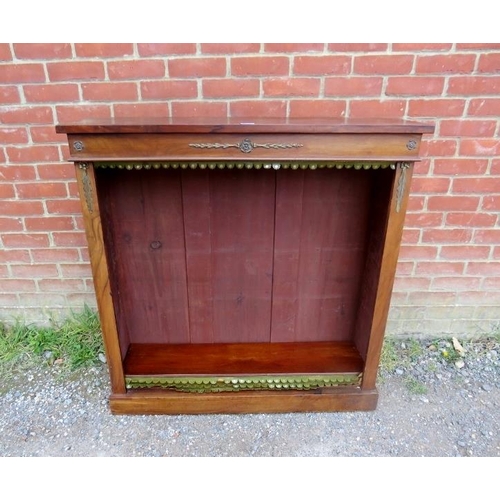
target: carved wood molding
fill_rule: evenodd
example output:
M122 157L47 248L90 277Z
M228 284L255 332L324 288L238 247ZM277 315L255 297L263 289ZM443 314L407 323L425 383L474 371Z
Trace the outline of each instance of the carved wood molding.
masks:
M255 143L250 139L245 139L239 143L234 144L222 143L190 143L189 146L194 148L205 149L217 149L238 148L241 152L246 153L250 153L253 149L257 148L274 149L280 149L299 148L303 147L303 144L289 143L267 143L261 144Z

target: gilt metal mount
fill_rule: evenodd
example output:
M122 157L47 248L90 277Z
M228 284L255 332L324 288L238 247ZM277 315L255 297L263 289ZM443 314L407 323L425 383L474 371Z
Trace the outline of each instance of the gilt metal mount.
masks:
M253 149L257 148L274 149L281 149L298 148L303 147L303 144L289 143L267 143L261 144L255 143L250 139L245 139L239 143L232 144L224 143L190 143L189 146L194 148L205 149L217 149L238 148L241 152L246 153L250 153Z

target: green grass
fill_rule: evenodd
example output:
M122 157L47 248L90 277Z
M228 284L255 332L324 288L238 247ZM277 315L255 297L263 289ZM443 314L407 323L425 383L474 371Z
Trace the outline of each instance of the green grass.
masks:
M423 395L427 393L427 389L426 386L415 378L411 376L410 376L405 379L405 385L408 391L413 394L418 395Z
M103 352L99 320L97 314L86 305L82 311L73 313L66 319L60 323L54 322L48 327L41 327L19 323L11 326L0 325L0 372L4 373L15 369L24 368L34 364L56 364L68 370L72 370L97 363L99 354Z

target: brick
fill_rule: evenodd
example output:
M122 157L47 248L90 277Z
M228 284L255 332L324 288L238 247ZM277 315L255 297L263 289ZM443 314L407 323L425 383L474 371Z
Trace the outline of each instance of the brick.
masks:
M115 118L116 117L142 117L146 116L151 117L166 117L170 115L167 103L138 103L134 104L130 103L131 104L113 104Z
M453 179L452 188L452 192L457 193L496 193L500 192L500 177L495 177L489 176L487 177L471 178L473 177L465 178L457 178Z
M204 98L219 98L242 97L258 97L260 92L260 83L258 79L206 79L202 81L202 90Z
M36 278L57 277L59 273L55 264L32 264L30 265L11 265L11 273L13 277L22 278Z
M50 102L73 101L79 101L79 95L78 86L75 84L46 84L44 85L24 85L23 88L26 99L26 101L35 103L40 102Z
M76 55L80 57L89 57L102 58L119 57L133 55L133 43L75 43L75 49Z
M448 191L451 180L447 177L417 177L413 179L411 187L412 192L417 193L445 193Z
M500 196L484 196L483 198L483 202L481 208L484 210L494 210L492 211L500 210Z
M480 50L493 50L500 49L500 43L457 43L456 46L457 50L471 50L475 51Z
M438 227L442 225L443 219L443 214L439 212L428 212L424 213L407 213L405 220L405 227Z
M491 167L490 170L490 174L495 175L500 175L500 159L492 159Z
M471 99L468 110L468 116L500 116L500 99ZM500 89L500 84L498 88Z
M24 106L22 107L6 107L0 110L0 119L3 124L53 124L53 116L52 109L47 106Z
M6 234L2 235L2 241L6 247L17 248L44 248L49 246L49 240L47 234L39 234L33 233L31 234Z
M15 43L13 45L14 53L18 59L64 59L73 57L70 43Z
M500 51L495 53L487 54L481 54L479 58L478 69L478 73L494 73L498 74L500 71Z
M28 250L12 250L0 249L0 262L4 263L25 262L30 262L30 255Z
M230 102L230 108L231 116L236 117L286 117L286 102L282 100L276 101L252 100L254 101L240 101Z
M462 95L466 96L475 95L498 95L500 84L500 77L489 77L469 76L465 77L461 76L450 77L448 87L448 94Z
M107 118L111 116L111 107L108 105L91 105L82 104L78 105L60 105L56 106L56 110L57 120L62 123L68 123L68 122L94 118Z
M18 64L7 65L7 64L0 66L1 70L1 76L0 80L2 84L15 83L22 83L45 82L46 80L44 69L42 64L36 63L16 63Z
M416 265L415 275L424 276L447 276L462 275L464 270L465 264L456 262L418 262Z
M383 79L380 77L325 77L324 96L378 96L381 94Z
M419 196L414 194L410 194L407 207L408 212L412 212L419 211L423 210L425 202L426 197L424 196Z
M328 46L328 50L334 52L364 52L383 51L387 51L387 44L381 43L329 43Z
M15 104L20 103L20 97L18 87L14 86L5 86L1 85L0 88L0 101L3 105L10 104Z
M209 77L221 77L226 75L226 62L225 58L212 57L214 58L184 58L172 59L168 61L169 77L177 78L196 77L194 78Z
M107 82L103 83L88 83L82 84L82 92L84 100L93 101L130 101L137 100L138 96L137 87L137 83L121 82L114 82L110 83Z
M30 280L26 279L22 279L16 278L18 279L6 279L2 280L2 291L5 292L11 291L12 292L34 292L36 289L35 281L31 279Z
M196 44L192 43L154 43L144 44L138 43L138 49L139 55L144 56L170 55L185 54L196 54Z
M420 154L424 157L433 158L440 156L445 156L447 157L455 155L457 148L457 140L446 139L432 140L425 139L421 144L420 150Z
M452 43L392 43L392 50L395 52L402 51L407 52L442 51L449 51L452 47Z
M41 142L50 143L59 143L66 138L61 134L56 134L54 126L38 126L36 127L30 127L30 134L32 139L34 143L43 143Z
M434 73L445 74L471 73L474 68L476 57L474 54L451 54L447 55L433 55L417 56L416 65L416 74L430 74Z
M60 231L68 230L69 231L75 229L72 218L70 217L26 217L25 219L26 231L46 231L50 232L55 230Z
M33 146L19 147L6 147L7 154L11 163L33 163L59 160L59 151L57 146L45 145L31 145Z
M81 213L81 202L77 199L61 199L57 200L47 200L46 202L47 210L49 214L69 214L69 215Z
M351 72L352 56L323 55L318 56L295 56L293 64L293 73L296 75L316 75L320 76L327 75L346 75Z
M414 174L417 176L424 175L428 175L430 171L430 167L431 161L429 157L425 159L414 163Z
M87 278L91 276L91 268L89 264L74 263L72 264L60 264L61 273L64 278L73 278L78 277Z
M445 158L447 159L436 158L434 161L433 173L437 175L476 175L485 173L488 165L488 161L480 159L456 158Z
M1 295L0 293L0 306L2 309L6 306L17 306L19 302L19 298L18 298L17 294L6 294L2 293Z
M439 253L439 257L443 259L452 260L464 260L468 261L472 259L487 259L489 255L490 251L490 246L465 245L467 246L442 246Z
M7 128L0 128L0 144L22 144L28 142L28 134L26 128L22 127L11 127Z
M231 72L232 76L281 76L288 75L289 71L289 58L280 56L273 57L273 56L256 56L252 57L233 57L231 60Z
M227 54L250 53L256 53L260 51L260 43L201 43L201 52L205 54Z
M38 201L14 200L8 201L0 201L0 214L4 216L17 216L32 215L43 214L43 207L42 202Z
M400 260L428 260L437 258L438 249L434 246L429 246L419 245L415 246L403 245L401 247L399 256Z
M78 186L76 182L70 182L72 183L67 183L68 194L70 198L80 199L79 198L79 193Z
M478 289L480 284L480 278L451 276L449 277L435 277L432 281L431 290L447 290L456 291L471 290Z
M476 211L479 206L480 196L465 196L449 195L447 196L429 196L428 203L427 201L428 210L435 211Z
M8 43L0 43L0 61L10 61L12 60L12 56L10 46Z
M500 155L500 142L496 139L466 139L461 139L459 151L460 155L467 156L485 156L487 157Z
M2 166L0 163L0 178L4 181L20 181L35 180L36 176L35 168L31 165L18 165Z
M74 248L51 248L49 249L35 249L31 250L31 254L34 262L37 263L52 263L71 262L75 262L79 261L79 254L78 249Z
M227 103L222 102L193 101L195 102L172 102L172 116L177 117L210 117L227 116Z
M485 277L483 281L482 288L484 290L489 290L496 291L500 290L500 278L498 277Z
M270 78L263 81L263 89L264 95L272 97L277 96L287 97L288 96L305 96L318 97L320 89L320 78Z
M151 59L153 60L126 60L107 63L108 71L110 80L120 80L137 79L160 78L165 76L165 63L161 60Z
M444 87L444 77L418 77L414 76L406 77L393 77L389 77L385 93L387 95L416 96L426 96L441 95Z
M422 242L427 243L467 243L471 242L472 234L472 230L468 229L448 229L424 229L422 236Z
M379 118L383 116L386 118L402 118L405 110L405 102L401 100L393 100L381 101L368 100L364 101L351 101L349 105L349 116L352 118Z
M415 117L434 117L457 116L462 116L465 106L465 101L461 99L431 99L427 100L409 100L408 116Z
M37 168L40 179L45 180L58 180L75 179L75 168L73 164L67 163L57 163L55 164L50 164L38 165Z
M407 228L405 227L403 231L402 238L402 244L415 244L419 243L421 230L419 229L413 229Z
M62 293L66 292L85 291L85 285L83 280L79 279L40 279L38 282L38 286L41 292L58 292Z
M19 197L23 199L33 199L42 198L42 199L58 197L65 197L67 193L65 184L60 182L56 183L42 182L35 182L37 183L16 184L16 190Z
M0 233L9 232L22 232L24 229L21 218L0 217Z
M344 101L320 99L316 100L298 100L292 99L289 104L290 108L289 115L291 117L304 118L308 118L312 116L317 117L344 117L346 112L346 102Z
M324 43L265 43L264 48L265 52L274 52L285 53L302 52L300 53L309 52L316 52L323 51L324 47Z
M397 264L396 273L397 276L410 276L413 274L413 270L414 266L413 262L403 262L399 261Z
M363 56L355 56L353 68L354 73L361 74L378 74L383 75L408 74L412 70L414 55L373 55Z
M410 276L402 277L396 276L394 283L394 288L399 291L425 290L429 288L431 282L430 278L424 277L416 277Z
M485 244L492 243L498 245L500 244L500 229L476 229L474 236L474 243L478 243Z
M463 119L459 120L441 120L439 131L440 136L474 137L493 137L495 134L497 124L496 120L472 120Z
M49 80L53 82L60 81L97 80L101 80L105 78L104 65L102 61L69 61L67 62L59 62L47 63L47 69L49 77Z
M500 262L468 262L466 272L467 275L486 276L500 276Z
M12 198L15 197L14 185L10 184L0 184L0 199Z
M56 247L86 247L87 243L84 232L78 232L72 231L70 232L53 232L53 236L54 242Z
M198 95L197 81L181 80L167 80L165 81L155 81L141 82L141 95L143 99L163 99L196 98Z

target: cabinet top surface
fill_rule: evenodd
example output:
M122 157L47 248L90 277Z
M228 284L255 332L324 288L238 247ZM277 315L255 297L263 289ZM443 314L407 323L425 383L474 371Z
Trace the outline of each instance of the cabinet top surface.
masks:
M142 117L144 118L126 118L92 119L56 125L57 133L76 134L164 133L211 134L231 133L294 134L392 134L416 134L433 133L435 126L431 124L398 120L378 119L366 119L302 118L167 118Z

